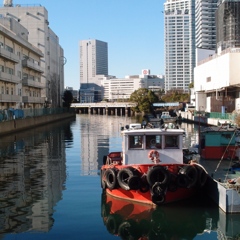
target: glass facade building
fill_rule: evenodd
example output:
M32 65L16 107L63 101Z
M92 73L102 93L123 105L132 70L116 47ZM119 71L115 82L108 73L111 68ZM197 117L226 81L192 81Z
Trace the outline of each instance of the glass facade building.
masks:
M217 36L217 45L218 51L222 51L228 48L239 48L240 46L240 1L238 0L222 0L218 2L218 8L216 14Z

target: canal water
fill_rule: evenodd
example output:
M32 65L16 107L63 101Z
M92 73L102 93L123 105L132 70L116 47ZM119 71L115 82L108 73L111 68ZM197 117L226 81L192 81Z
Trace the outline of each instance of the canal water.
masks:
M76 119L60 121L56 123L0 138L0 238L5 240L48 239L67 239L71 240L78 239L127 239L131 240L162 239L193 239L198 240L212 239L239 239L240 233L240 215L225 215L210 199L200 199L182 202L152 209L134 205L128 202L119 202L114 199L107 199L100 186L99 170L102 163L103 156L107 155L109 151L119 151L121 147L120 127L137 120L126 117L91 115L77 115ZM197 133L198 127L191 124L181 124L186 132L185 145L189 146L197 142ZM113 214L112 210L114 206L120 209Z

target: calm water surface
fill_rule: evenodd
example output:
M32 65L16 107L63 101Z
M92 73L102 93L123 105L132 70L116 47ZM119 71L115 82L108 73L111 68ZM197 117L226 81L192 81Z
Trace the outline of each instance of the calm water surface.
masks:
M0 239L52 239L131 239L145 240L156 239L197 239L239 239L240 233L240 215L226 215L215 205L209 200L200 201L195 205L191 201L160 207L155 210L143 207L106 198L100 186L99 170L104 156L110 151L117 151L121 149L121 137L119 131L120 127L134 120L125 117L77 115L76 119L64 121L5 137L0 138ZM182 124L186 131L186 146L198 141L192 125ZM116 213L112 212L114 206L120 207ZM133 211L141 209L141 213Z

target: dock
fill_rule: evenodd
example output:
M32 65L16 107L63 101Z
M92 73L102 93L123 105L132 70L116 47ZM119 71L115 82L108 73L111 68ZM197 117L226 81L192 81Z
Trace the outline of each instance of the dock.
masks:
M240 177L240 171L234 171L231 167L234 163L229 160L225 160L225 159L221 161L217 160L206 160L200 159L199 163L204 166L208 173L209 177L204 190L209 197L220 207L223 212L228 213L240 213L240 184L229 184L227 180L235 178Z

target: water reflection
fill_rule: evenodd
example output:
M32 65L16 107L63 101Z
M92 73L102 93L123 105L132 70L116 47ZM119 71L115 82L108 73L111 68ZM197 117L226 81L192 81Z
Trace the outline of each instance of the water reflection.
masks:
M70 126L69 120L65 122L57 123L12 135L1 137L0 148L0 234L12 232L18 233L30 230L34 231L47 232L53 225L54 221L52 217L54 207L62 196L62 192L65 188L66 174L66 163L65 148L70 147L73 141L73 137Z
M96 115L94 116L83 115L79 118L81 129L81 175L97 175L100 169L102 164L103 156L108 154L110 150L111 151L117 151L121 150L121 146L120 127L130 123L136 120L125 117L120 117Z
M165 240L172 239L182 239L187 240L198 239L197 236L205 234L209 235L211 237L205 239L213 239L210 234L214 232L218 239L238 239L240 233L239 224L239 215L227 215L220 210L217 206L208 199L195 200L193 201L189 200L154 208L150 206L135 203L115 198L103 192L102 194L101 215L104 224L109 233L113 235L118 236L122 239L129 239L133 240L146 239L161 239Z
M192 239L237 239L240 234L240 215L227 215L221 212L217 206L213 207L209 204L200 208L196 206L186 207L178 205L174 208L163 207L156 211L147 209L134 212L136 207L130 204L117 211L113 210L114 203L103 198L102 205L100 200L101 194L100 180L98 173L104 155L111 151L119 151L121 147L120 127L136 120L125 117L90 115L78 115L74 121L63 121L17 134L1 137L0 144L0 239L79 239L79 235L83 239L116 239L115 234L119 234L118 228L121 220L122 225L121 236L131 239L126 237L136 237L149 234L149 239L159 239L175 235L185 239L196 236ZM185 142L189 146L195 143L197 128L190 124L181 124L186 131ZM120 213L121 217L117 216L115 221L115 215ZM179 226L181 218L184 224ZM165 222L161 221L163 215ZM132 225L126 224L128 220ZM100 213L102 209L102 218ZM190 220L194 221L194 225Z

